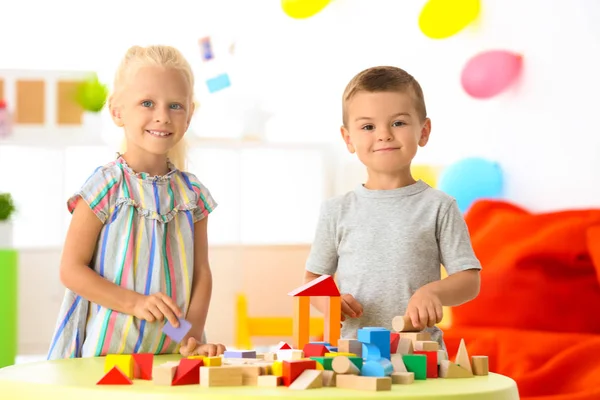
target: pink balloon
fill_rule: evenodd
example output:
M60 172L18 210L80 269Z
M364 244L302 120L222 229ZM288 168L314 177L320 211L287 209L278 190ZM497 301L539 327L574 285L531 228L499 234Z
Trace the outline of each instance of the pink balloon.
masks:
M518 76L522 68L522 55L502 50L493 50L478 54L469 60L463 69L461 76L461 83L464 90L471 96L477 98L489 98L498 94L507 88Z

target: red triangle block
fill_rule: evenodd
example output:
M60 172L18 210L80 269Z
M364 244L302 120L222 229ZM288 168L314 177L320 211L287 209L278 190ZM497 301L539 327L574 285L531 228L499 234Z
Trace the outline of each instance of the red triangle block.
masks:
M173 386L182 385L188 385L199 384L200 380L200 367L203 366L203 360L197 359L181 359L179 366L177 368L172 384Z
M100 379L97 383L97 385L130 385L134 383L115 365L111 370L104 375L104 377Z
M334 280L332 276L328 275L323 275L318 278L299 287L293 291L288 293L289 296L300 297L316 296L335 297L339 297L340 293Z
M152 380L152 376L153 360L154 355L150 353L146 353L142 354L134 354L132 355L134 362L134 378L137 379L148 380Z
M280 342L279 350L292 349L292 348L288 343L284 342Z
M397 350L399 344L400 334L396 332L391 332L390 339L390 351L393 355L394 354L398 351Z

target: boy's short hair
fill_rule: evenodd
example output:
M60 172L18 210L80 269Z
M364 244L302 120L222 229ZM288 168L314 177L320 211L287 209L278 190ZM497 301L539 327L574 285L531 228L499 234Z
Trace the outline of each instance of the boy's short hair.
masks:
M344 127L347 125L347 104L358 91L375 92L400 92L412 95L416 111L420 120L423 121L427 116L426 108L422 88L416 79L411 75L401 68L390 66L379 66L366 69L354 76L345 89L342 102Z

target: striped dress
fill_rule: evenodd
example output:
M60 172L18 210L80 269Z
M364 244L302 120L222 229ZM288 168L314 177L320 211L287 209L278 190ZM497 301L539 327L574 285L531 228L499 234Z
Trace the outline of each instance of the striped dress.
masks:
M71 213L80 199L84 200L95 214L104 224L90 265L99 275L120 286L147 295L161 291L173 298L185 315L189 307L191 287L193 279L194 223L206 217L217 206L208 190L193 174L181 171L169 164L170 172L165 176L151 177L144 173L135 173L120 155L116 160L97 169L88 179L76 194L68 200L68 208ZM101 356L111 354L151 353L158 354L178 352L178 345L162 334L162 322L149 322L105 308L87 300L67 289L63 301L49 351L48 359Z

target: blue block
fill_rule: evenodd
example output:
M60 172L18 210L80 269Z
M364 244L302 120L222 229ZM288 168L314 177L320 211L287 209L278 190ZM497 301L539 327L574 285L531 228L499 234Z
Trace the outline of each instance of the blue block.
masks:
M391 334L390 330L380 327L366 327L358 330L357 338L363 345L363 357L368 360L373 359L368 357L370 349L369 347L364 346L366 344L376 345L379 350L379 356L382 358L390 359L390 348Z
M232 85L231 84L228 74L225 73L212 78L211 78L206 81L207 86L210 93L214 93L218 91L222 90Z
M325 347L330 351L328 352L338 352L338 347L328 346Z
M361 375L365 376L378 377L383 377L390 376L393 372L393 365L389 359L382 358L377 361L372 360L364 362L361 371Z
M380 349L377 345L368 343L363 343L362 346L362 357L364 360L371 361L377 361L381 359L382 358Z
M325 345L323 346L329 347L332 345L328 342L318 341L316 342L310 342L310 344Z
M224 354L224 358L256 358L256 351L254 350L246 350L244 351L225 351Z

